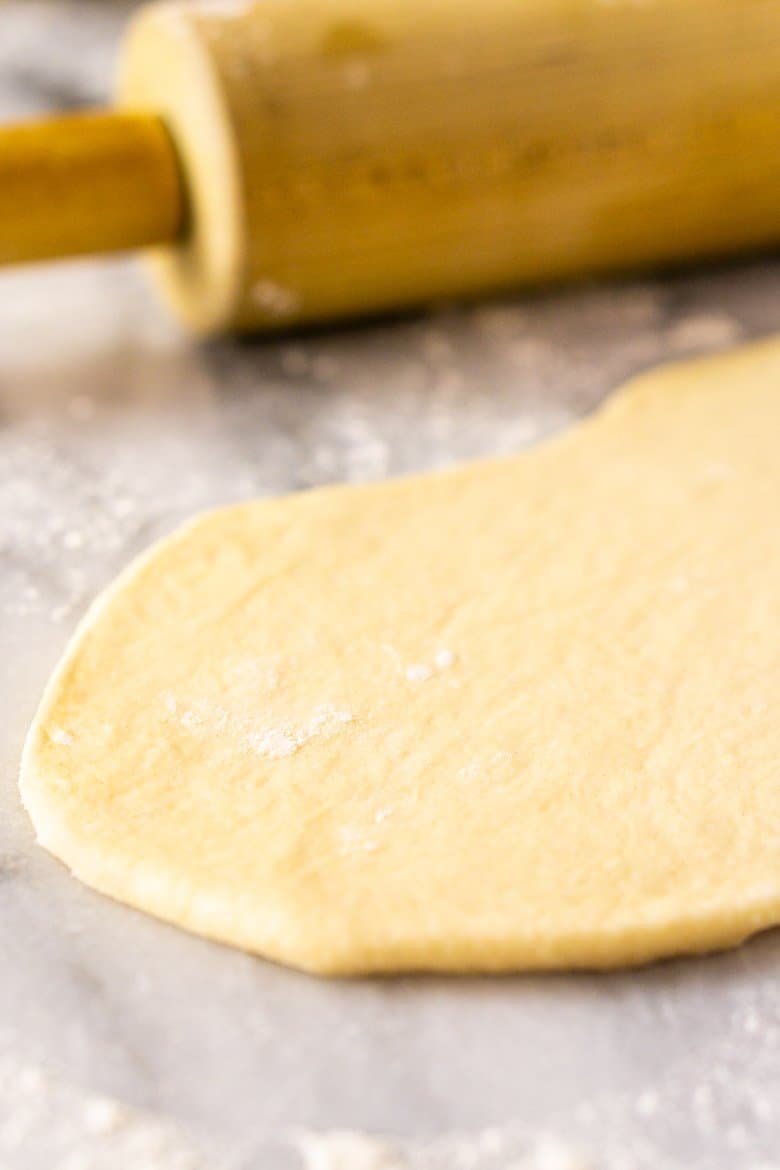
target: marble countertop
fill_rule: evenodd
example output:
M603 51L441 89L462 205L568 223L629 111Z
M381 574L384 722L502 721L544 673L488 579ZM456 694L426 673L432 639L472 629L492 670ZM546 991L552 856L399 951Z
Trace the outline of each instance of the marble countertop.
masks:
M771 933L730 954L605 976L318 981L204 942L98 897L36 846L14 784L21 744L45 680L87 602L133 554L202 507L334 481L362 481L524 447L589 411L625 377L667 358L709 352L780 328L780 265L767 260L674 277L567 290L295 338L194 345L163 315L131 260L113 259L0 273L0 1142L2 1170L182 1170L186 1167L336 1170L767 1170L780 1151L780 937ZM0 118L98 101L108 88L114 45L129 4L8 0L0 9Z

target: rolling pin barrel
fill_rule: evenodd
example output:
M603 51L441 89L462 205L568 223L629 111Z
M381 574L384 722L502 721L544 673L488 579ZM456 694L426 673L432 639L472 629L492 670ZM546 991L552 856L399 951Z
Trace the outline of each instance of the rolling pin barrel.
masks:
M526 283L755 249L780 242L780 7L776 0L658 0L643 4L594 0L252 0L170 0L141 11L132 24L122 52L119 89L121 115L100 147L100 118L94 124L92 160L72 172L72 184L92 187L76 196L56 164L29 205L16 201L17 251L40 255L146 244L165 294L185 321L200 333L273 327L370 312ZM13 182L13 153L0 168L0 187ZM66 236L61 211L70 198L73 235ZM0 227L0 247L8 260L7 232ZM0 221L8 212L8 197L0 196ZM47 199L54 218L47 238Z

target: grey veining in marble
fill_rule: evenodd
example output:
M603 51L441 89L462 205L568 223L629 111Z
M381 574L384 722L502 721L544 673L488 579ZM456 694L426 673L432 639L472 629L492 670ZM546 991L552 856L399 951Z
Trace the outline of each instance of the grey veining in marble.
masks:
M780 328L780 267L769 260L698 274L550 293L291 339L192 345L160 311L133 263L119 259L0 273L0 1060L49 1064L65 1082L180 1121L208 1146L259 1168L297 1165L283 1136L296 1127L377 1131L398 1135L408 1166L507 1170L526 1148L524 1134L548 1131L590 1153L592 1170L668 1166L680 1170L756 1170L780 1151L780 938L770 934L729 955L604 976L451 980L419 979L319 982L180 933L85 890L35 844L14 785L22 739L48 674L86 603L131 556L198 508L340 480L360 481L521 448L589 411L626 376L666 358L706 352ZM129 4L17 2L0 6L0 117L99 100L108 83L113 47ZM11 1143L0 1103L0 1166L5 1170L55 1169L44 1134ZM347 1170L346 1159L320 1148L318 1167ZM574 1170L559 1156L541 1170Z

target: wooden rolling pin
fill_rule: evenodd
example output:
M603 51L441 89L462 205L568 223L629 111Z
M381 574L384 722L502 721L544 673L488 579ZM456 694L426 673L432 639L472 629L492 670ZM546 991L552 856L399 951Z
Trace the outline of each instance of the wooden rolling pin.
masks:
M143 9L131 24L121 55L117 111L80 115L0 130L0 263L147 247L163 291L183 319L198 332L262 328L381 310L519 284L765 247L780 242L780 3L776 0L190 0L175 0Z

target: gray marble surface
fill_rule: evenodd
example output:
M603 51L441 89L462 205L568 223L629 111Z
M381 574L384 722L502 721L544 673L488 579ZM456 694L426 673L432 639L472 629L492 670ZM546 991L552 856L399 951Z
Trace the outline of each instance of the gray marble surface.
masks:
M361 481L524 447L587 412L626 376L670 357L707 352L780 329L780 266L768 260L695 274L522 297L293 339L193 344L159 311L134 263L120 259L0 273L0 1166L5 1170L183 1170L185 1166L328 1170L521 1170L764 1170L780 1158L780 938L770 933L731 954L607 976L317 981L188 936L92 894L35 845L14 784L21 743L45 681L86 603L131 556L201 507L340 480ZM0 118L94 101L106 91L116 36L130 4L57 2L0 5Z

